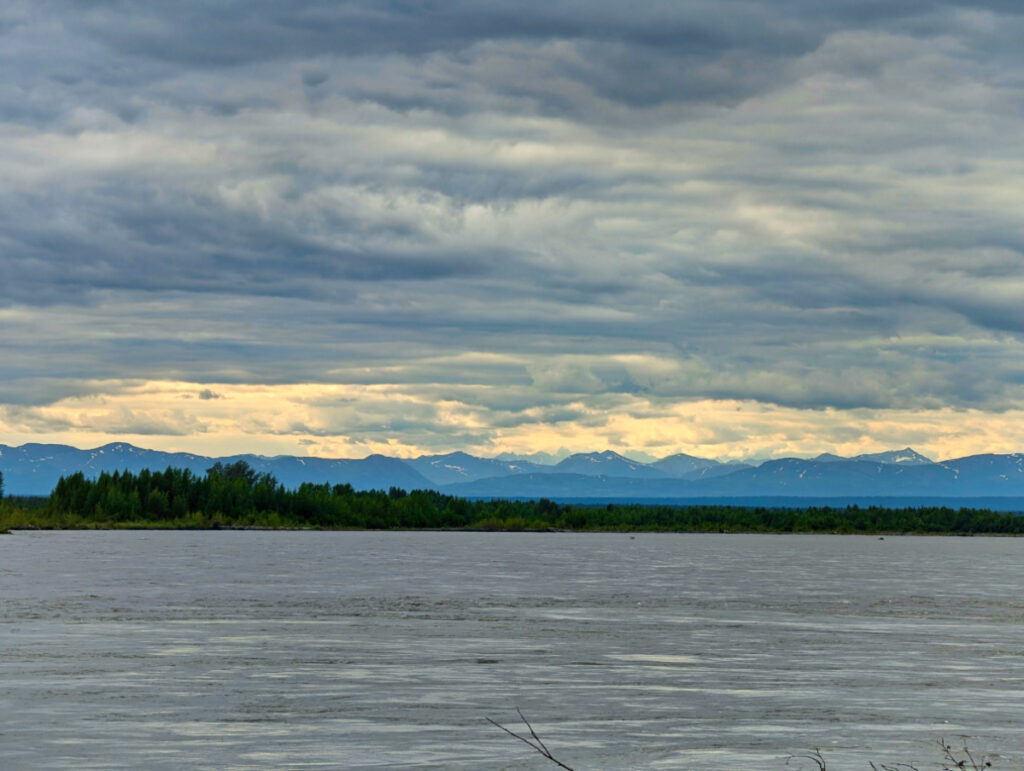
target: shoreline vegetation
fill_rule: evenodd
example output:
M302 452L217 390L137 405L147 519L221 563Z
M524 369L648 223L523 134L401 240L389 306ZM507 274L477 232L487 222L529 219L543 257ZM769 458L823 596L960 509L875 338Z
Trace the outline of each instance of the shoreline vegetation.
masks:
M787 533L982 535L1024 535L1024 516L982 509L929 506L906 508L867 506L786 508L722 505L652 505L643 503L592 505L561 504L551 500L468 500L428 490L355 491L350 484L306 484L288 490L269 474L258 474L244 462L225 465L217 462L203 477L182 469L104 473L92 480L80 472L61 478L49 498L8 498L0 501L0 532L21 529L251 529L549 531L596 532Z

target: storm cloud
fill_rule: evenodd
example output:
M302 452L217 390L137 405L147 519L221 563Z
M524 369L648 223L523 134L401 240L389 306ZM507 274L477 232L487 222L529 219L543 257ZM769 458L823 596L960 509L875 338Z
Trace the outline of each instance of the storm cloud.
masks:
M726 444L733 455L799 448L784 436L739 442L726 424L703 435L632 433L630 419L674 415L686 404L732 404L804 415L822 450L885 441L845 426L871 415L942 415L943 436L967 439L956 415L990 416L978 439L1024 404L1024 183L1024 64L1019 53L1024 15L1010 2L813 3L808 0L621 4L597 2L402 3L350 2L15 2L0 8L0 428L13 438L48 435L82 443L102 434L181 437L287 437L295 449L335 436L340 447L379 451L595 449L593 440L652 455ZM336 386L351 400L287 420L270 391L238 413L233 389L301 387L327 398ZM133 388L145 383L178 383L194 404L146 403Z

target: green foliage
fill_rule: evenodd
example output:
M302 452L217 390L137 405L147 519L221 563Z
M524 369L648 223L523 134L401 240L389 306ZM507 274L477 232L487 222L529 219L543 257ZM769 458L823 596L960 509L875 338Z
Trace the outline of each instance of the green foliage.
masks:
M185 470L102 473L97 479L87 479L81 472L61 478L47 501L0 500L0 528L105 528L134 527L207 528L229 527L375 529L466 529L516 531L558 529L579 531L877 533L1024 534L1024 517L985 510L930 507L895 509L851 506L843 508L815 507L786 509L708 505L680 506L629 504L579 506L560 504L549 499L473 501L426 490L405 491L400 489L356 491L351 486L307 483L288 491L269 474L257 474L243 462L228 465L216 464L202 477Z
M231 480L243 480L246 484L250 486L255 483L258 477L257 472L249 466L247 462L240 460L234 463L228 464L219 461L207 470L207 476L214 475Z

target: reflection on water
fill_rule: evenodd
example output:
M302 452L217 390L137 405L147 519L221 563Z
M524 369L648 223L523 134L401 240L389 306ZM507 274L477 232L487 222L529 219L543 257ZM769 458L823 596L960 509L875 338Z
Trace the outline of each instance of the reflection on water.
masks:
M1 758L5 769L548 768L551 764L486 723L487 716L514 727L518 705L557 756L579 769L782 769L788 754L819 746L834 768L866 769L869 760L937 766L936 739L968 736L971 746L997 754L996 769L1024 769L1024 539L789 536L497 534L449 533L83 532L22 533L0 538Z

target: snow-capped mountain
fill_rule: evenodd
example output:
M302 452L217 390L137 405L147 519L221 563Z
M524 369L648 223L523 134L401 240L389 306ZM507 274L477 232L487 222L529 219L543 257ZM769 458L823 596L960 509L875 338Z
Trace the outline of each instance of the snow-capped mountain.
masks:
M872 462L890 465L924 465L933 464L934 461L908 447L902 450L895 450L876 453L862 454L851 457L846 457L828 453L823 453L812 460L819 462L834 462L861 461Z
M725 475L744 468L751 468L750 464L733 461L723 462L716 460L702 458L680 453L662 459L649 465L659 470L671 477L681 479L699 479Z
M599 452L574 454L555 465L552 469L553 473L566 474L577 474L585 476L597 476L654 479L665 478L669 475L653 466L629 459L610 450Z
M548 468L532 462L520 460L505 460L481 458L462 452L455 452L442 455L425 455L404 462L435 485L443 485L464 482L469 482L484 478L530 473Z
M80 471L92 477L105 471L186 468L201 476L216 462L246 461L258 473L270 473L290 489L304 482L354 485L358 489L429 489L475 497L534 497L678 501L771 497L830 499L861 499L882 496L904 499L947 499L1024 497L1024 454L983 454L935 463L911 448L848 458L827 454L811 459L783 458L750 465L677 454L649 464L633 460L612 451L576 454L552 465L493 458L482 458L460 452L404 460L378 455L360 459L336 459L289 456L266 457L252 454L215 457L149 450L121 442L83 451L66 445L28 444L18 447L0 445L0 466L6 492L13 495L48 495L60 477Z
M682 479L693 473L723 465L717 460L706 459L682 453L678 453L661 459L649 465L656 468L670 476Z
M243 460L259 473L270 473L287 487L296 487L304 482L348 483L359 489L388 489L391 485L409 489L433 487L430 482L400 460L379 455L357 460L345 459L303 458L292 456L269 457L247 454L222 457L209 457L187 453L170 453L139 448L125 443L112 443L88 451L63 445L29 444L18 447L0 446L0 470L3 474L5 492L12 495L48 495L61 477L80 471L92 478L103 472L154 470L163 470L169 467L188 469L201 476L217 461L228 463Z
M898 450L869 454L863 454L855 456L853 460L877 462L885 464L904 465L924 465L933 464L934 461L908 447L902 450Z

